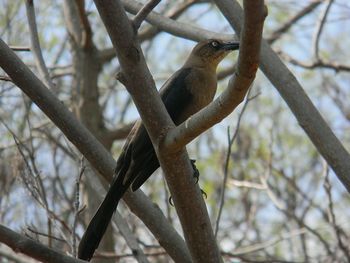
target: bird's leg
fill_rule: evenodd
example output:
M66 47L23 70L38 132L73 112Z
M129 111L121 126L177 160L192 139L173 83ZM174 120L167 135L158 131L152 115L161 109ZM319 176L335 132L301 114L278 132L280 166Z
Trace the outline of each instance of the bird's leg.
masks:
M195 159L191 159L191 161L190 159L191 165L193 169L193 176L195 179L195 184L197 184L199 180L199 175L200 175L199 171L196 166L195 164L196 160ZM207 195L205 191L201 189L200 188L201 194L205 197L203 198L207 199ZM174 206L172 198L172 196L170 196L168 200L170 205L173 206Z
M172 200L172 196L170 196L168 200L169 204L174 207L174 205Z
M194 177L196 181L194 182L197 184L199 180L199 175L200 175L199 171L196 166L195 164L196 160L194 159L189 160L191 161L191 164L194 172L193 173L193 177ZM205 191L200 188L200 190L205 199L207 199L207 195Z
M196 160L195 159L191 159L191 161L190 159L191 165L193 169L193 176L195 179L195 183L197 184L199 180L199 176L200 174L198 169L197 168L195 164Z

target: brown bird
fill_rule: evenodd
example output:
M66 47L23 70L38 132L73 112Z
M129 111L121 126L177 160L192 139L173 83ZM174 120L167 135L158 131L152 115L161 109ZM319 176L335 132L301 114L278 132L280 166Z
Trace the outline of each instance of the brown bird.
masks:
M217 87L217 83L216 70L219 63L230 51L239 49L239 44L236 42L225 42L220 40L210 39L198 43L194 48L183 66L168 79L160 90L160 96L170 116L176 125L178 125L207 105L213 100ZM90 260L101 239L104 234L119 201L130 186L133 191L137 190L152 174L160 165L148 134L142 122L138 121L128 136L122 152L117 162L116 173L108 192L105 198L92 219L80 243L78 255L80 259Z

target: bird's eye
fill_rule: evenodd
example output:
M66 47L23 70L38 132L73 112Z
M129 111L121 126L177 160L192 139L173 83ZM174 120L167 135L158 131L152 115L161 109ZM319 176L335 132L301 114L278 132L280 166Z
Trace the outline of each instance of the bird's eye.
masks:
M217 46L218 48L219 44L217 41L213 41L212 40L211 45L216 48Z

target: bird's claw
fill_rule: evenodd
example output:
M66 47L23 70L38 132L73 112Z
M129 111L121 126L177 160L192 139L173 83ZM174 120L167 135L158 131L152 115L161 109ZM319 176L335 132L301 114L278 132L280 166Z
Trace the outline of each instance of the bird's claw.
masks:
M199 180L199 175L200 175L199 171L196 166L195 164L196 160L192 159L189 161L191 161L191 165L193 169L193 176L195 179L195 184L197 184ZM169 204L172 206L174 206L173 200L171 195L168 200ZM207 194L201 189L200 189L202 194L206 200L207 197Z
M207 194L204 190L200 189L202 196L204 196L204 199L207 199ZM169 204L174 207L172 196L170 196L168 200Z
M169 204L174 207L174 205L172 200L172 196L170 196L168 200Z
M196 166L195 164L196 160L192 159L191 160L190 159L193 170L193 176L195 179L195 184L197 184L199 180L199 175L200 175L199 171Z

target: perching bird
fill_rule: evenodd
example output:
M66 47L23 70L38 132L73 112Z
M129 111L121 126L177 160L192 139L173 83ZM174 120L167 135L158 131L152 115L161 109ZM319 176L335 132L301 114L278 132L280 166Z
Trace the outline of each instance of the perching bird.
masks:
M236 42L224 42L220 40L211 39L200 42L194 48L183 66L168 79L160 90L160 96L170 116L176 125L179 125L192 115L207 105L213 100L217 87L217 83L216 70L219 63L230 51L239 49L239 44ZM148 134L143 124L140 120L134 127L130 133L125 144L122 152L117 162L116 173L108 192L105 198L92 219L80 243L78 255L80 259L90 260L101 239L104 234L119 201L130 186L133 191L137 190L152 174L160 165Z

